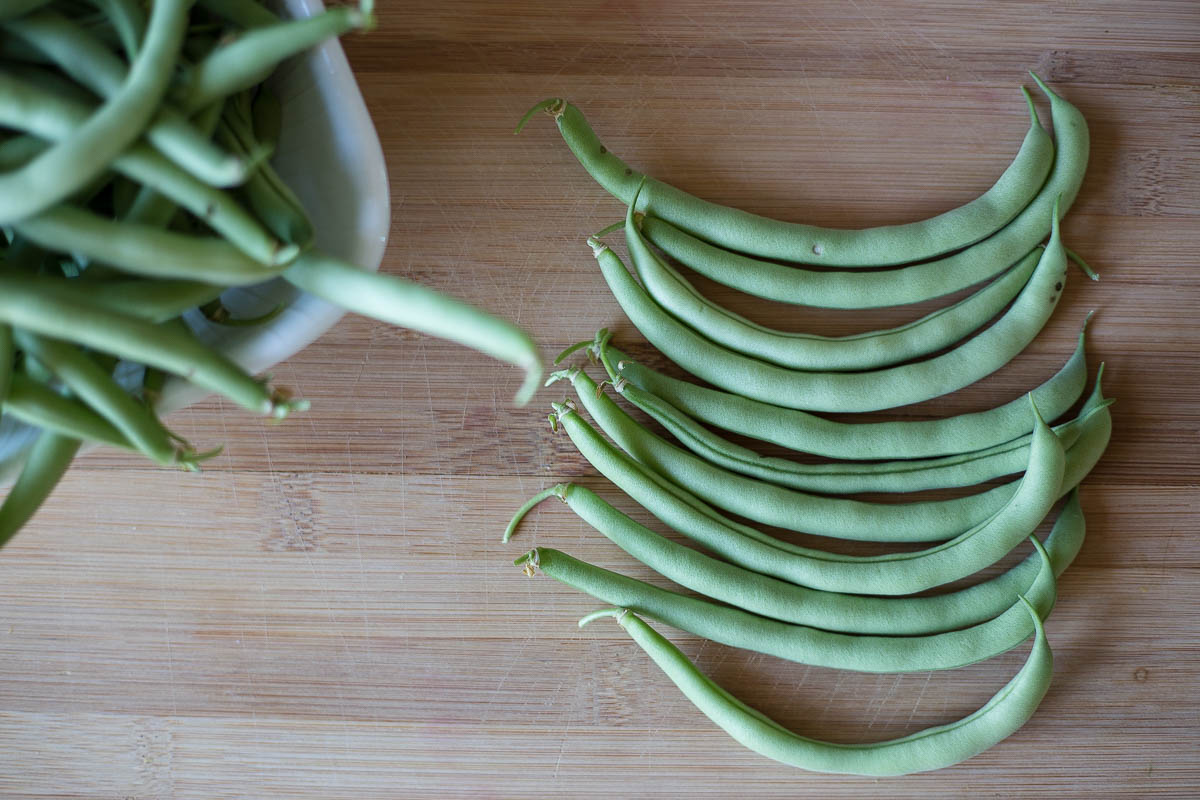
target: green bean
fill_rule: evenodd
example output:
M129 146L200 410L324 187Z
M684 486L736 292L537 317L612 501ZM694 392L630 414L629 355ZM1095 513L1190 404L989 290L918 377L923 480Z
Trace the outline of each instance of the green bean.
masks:
M688 225L678 221L678 226L647 216L642 230L652 242L677 261L714 280L753 295L783 302L835 308L869 308L918 302L954 292L993 276L1012 264L1047 234L1045 219L1056 197L1061 195L1062 213L1066 213L1077 193L1086 167L1089 147L1087 126L1076 108L1051 91L1034 75L1044 93L1050 98L1059 150L1051 174L1035 199L1012 222L996 234L956 254L899 269L868 273L816 272L755 259L713 246L683 230ZM1098 277L1081 260L1078 265L1094 280Z
M552 548L538 547L515 561L530 575L541 569L546 575L608 604L618 605L706 639L808 665L874 673L892 673L952 669L993 657L1020 645L1034 630L1019 600L1009 597L1010 606L999 616L982 623L958 630L904 637L849 634L778 621L703 599L663 589L584 562ZM1048 615L1055 602L1055 583L1044 550L1037 544L1040 569L1031 587L1030 600L1042 615Z
M154 5L143 46L131 67L124 84L89 120L68 138L55 144L18 170L0 174L0 221L9 223L32 216L63 200L104 172L109 162L139 137L154 115L166 90L184 35L190 0L159 0Z
M272 392L265 384L249 375L226 357L212 350L195 338L173 327L156 325L133 317L106 310L94 304L52 296L24 276L1 274L0 279L0 321L37 334L65 339L131 361L162 369L185 378L202 387L222 394L248 410L281 418L292 411L306 409L307 403L290 399L281 391Z
M48 144L36 137L25 135L17 135L5 139L0 145L0 170L9 171L27 163L47 148Z
M351 31L373 27L374 20L369 8L338 7L316 15L250 29L221 44L204 59L185 72L180 89L173 96L175 103L187 114L213 102L262 83L275 69L280 62L324 41Z
M135 450L134 445L115 427L85 404L57 393L42 383L21 372L13 374L11 389L3 402L3 411L28 424L71 438L102 443L129 450Z
M928 459L905 459L877 462L840 462L817 464L799 463L785 458L767 457L722 438L700 425L666 402L619 379L613 387L617 392L657 421L694 454L717 466L762 480L803 491L842 494L865 492L907 492L972 485L1020 471L1028 460L1029 434L987 449ZM1068 449L1076 442L1090 414L1114 402L1100 397L1097 390L1075 419L1054 427L1055 433Z
M997 561L1038 525L1059 495L1066 462L1063 450L1055 434L1038 418L1028 466L1022 479L999 489L1011 490L997 509L951 534L954 538L924 550L870 557L846 556L794 545L722 516L685 489L675 487L609 446L566 404L553 404L560 422L584 456L606 476L666 524L737 565L812 588L838 592L860 592L867 586L872 594L891 595L920 591L969 575ZM790 493L803 509L793 514L806 516L805 524L823 535L872 541L935 541L947 537L940 530L936 535L926 532L944 523L937 512L948 515L966 505L960 500L905 504L879 504ZM965 500L976 502L997 490ZM930 518L925 529L912 524ZM787 513L773 508L758 513Z
M189 450L176 448L175 438L148 408L130 395L103 369L77 348L64 342L17 330L16 341L23 351L32 355L53 372L70 391L114 426L142 454L161 465L169 465L188 462L191 456Z
M303 248L310 246L315 238L315 229L301 201L269 163L262 163L250 175L247 180L239 189L240 194L248 205L270 230L283 241L293 243ZM248 114L244 115L245 96L239 94L230 101L215 130L217 141L232 152L247 155L263 147L254 137Z
M279 17L262 5L254 0L198 0L199 5L229 20L239 27L247 29L271 25L280 22Z
M16 354L14 344L12 327L5 324L0 324L0 404L8 396L13 376L13 371Z
M631 400L637 388L652 394L695 419L740 434L795 450L832 458L868 460L930 457L982 450L1015 439L1031 430L1024 396L992 409L939 419L858 423L835 422L798 410L788 409L673 378L649 369L613 347L593 344L590 352L599 354L612 382L627 381L622 393ZM1074 404L1083 391L1087 375L1085 347L1086 321L1072 356L1056 374L1032 391L1035 402L1049 420L1058 418ZM597 336L597 343L608 335L603 329Z
M93 4L103 12L115 30L128 59L134 61L146 28L146 15L142 8L132 0L92 0Z
M87 280L77 283L68 281L65 285L50 287L46 291L55 291L61 296L91 303L109 310L157 323L165 322L179 316L190 309L200 307L220 297L224 288L201 282L173 280L134 280L94 281Z
M27 456L22 470L0 506L0 548L7 544L28 520L30 520L64 474L80 445L81 441L49 432L43 432L34 443Z
M279 139L283 125L281 101L277 93L264 85L258 88L252 105L251 116L251 132L256 140L268 146L274 147Z
M866 744L843 744L820 741L794 734L740 701L703 674L672 644L634 615L623 610L597 612L581 620L581 626L600 616L612 616L700 711L743 746L782 763L812 771L879 776L901 775L943 768L971 758L1010 736L1032 717L1048 689L1052 678L1053 658L1039 613L1022 598L1037 636L1023 668L983 706L966 717L946 725L932 727L901 738Z
M999 278L964 299L901 326L838 337L780 331L753 322L707 299L686 279L652 252L643 241L630 248L631 260L647 294L668 313L703 336L735 352L790 369L845 371L873 369L921 357L955 344L993 318L1023 289L1038 262L1042 249L1037 247ZM626 224L626 238L642 239L635 224Z
M949 538L974 525L996 509L987 504L988 512L981 514L976 505L988 503L986 493L970 498L912 503L869 503L815 495L757 480L717 467L645 429L598 389L587 374L580 371L569 376L578 397L593 418L615 443L650 472L706 502L760 523L835 538L893 541L935 541ZM1036 443L1026 451L1027 463L1033 461ZM1053 493L1059 488L1057 482L1047 490ZM1051 433L1058 448L1062 443ZM591 438L583 431L583 438Z
M699 335L663 311L636 282L610 247L592 238L587 240L617 301L638 330L667 357L691 373L715 385L761 401L804 410L847 412L873 411L924 401L969 385L1004 365L1023 349L1043 327L1061 296L1066 263L1056 213L1052 221L1052 235L1032 277L1007 311L990 327L946 353L918 362L864 372L804 372L775 366L734 352ZM637 239L627 241L631 250L638 248Z
M35 11L49 4L53 0L9 0L0 7L0 21L7 21Z
M43 12L15 21L5 23L5 27L43 52L69 76L102 97L114 98L127 80L127 70L122 61L86 31L58 14ZM160 106L144 135L155 148L174 163L205 182L215 186L230 186L242 183L253 169L257 160L265 158L267 153L259 152L245 158L224 151L215 145L176 110L167 106Z
M134 144L114 160L112 166L121 173L181 205L227 239L232 244L254 259L268 265L288 264L299 253L297 245L283 245L263 228L258 221L238 205L230 195L197 179L145 145ZM62 141L87 120L91 110L83 105L0 75L0 123L25 130L51 140Z
M221 238L179 234L146 225L110 220L78 207L58 206L21 222L15 228L34 243L50 249L73 252L138 275L199 281L228 286L255 284L278 275L282 266L270 267L254 260Z
M462 344L523 369L527 375L517 394L516 403L523 406L532 397L542 376L542 364L535 345L526 333L508 322L460 301L423 286L392 276L369 272L334 258L311 250L302 254L283 274L288 281L304 291L356 313L395 325L406 327Z
M551 496L561 499L573 512L631 556L668 579L698 593L755 614L788 623L848 633L898 636L943 632L982 623L1006 612L1015 594L1037 592L1033 585L1043 568L1040 554L1035 552L1009 570L993 578L958 591L913 597L877 597L817 591L756 573L706 555L660 535L634 521L585 487L571 483L559 484L535 496L516 513L505 532L505 543L532 507ZM1044 544L1050 570L1056 578L1065 571L1082 545L1086 526L1074 489ZM656 616L626 597L619 601L606 596L599 599L619 604L632 603L638 610Z
M540 108L552 116L569 148L594 179L629 206L641 180L647 180L645 206L654 209L655 214L714 243L769 258L842 267L894 265L931 258L981 241L1007 225L1034 199L1050 171L1056 155L1049 135L1041 126L1028 93L1022 88L1031 116L1031 126L1014 161L989 190L970 203L934 217L912 223L854 230L824 228L774 220L706 201L636 172L604 147L578 109L561 99L542 101L527 113L521 125ZM1028 252L1037 241L1027 244L1021 252Z

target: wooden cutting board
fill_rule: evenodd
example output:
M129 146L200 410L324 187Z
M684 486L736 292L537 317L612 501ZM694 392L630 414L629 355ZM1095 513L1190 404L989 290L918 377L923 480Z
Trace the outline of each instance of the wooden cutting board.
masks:
M1104 360L1106 393L1117 398L1112 446L1083 489L1089 540L1064 580L1048 632L1056 655L1054 685L1034 719L1011 739L960 766L888 782L804 773L744 751L699 714L614 625L574 625L596 603L546 578L527 579L510 561L533 544L547 545L643 579L651 575L556 503L538 510L508 547L499 538L512 509L537 490L569 476L633 511L544 421L562 386L544 389L529 408L513 408L516 372L458 347L351 318L276 371L278 380L313 400L312 412L273 426L215 399L172 417L173 428L199 445L226 444L201 476L165 471L105 449L81 458L37 520L0 556L0 797L13 798L961 797L1200 797L1200 567L1196 391L1200 381L1200 4L1179 3L625 2L382 4L378 31L346 41L390 166L394 221L383 269L446 290L526 325L548 356L608 325L629 348L641 342L608 293L583 240L624 211L585 175L544 117L513 138L512 125L534 101L561 94L580 105L611 149L647 172L711 199L782 218L853 227L922 219L980 194L1008 164L1028 125L1018 86L1032 67L1081 109L1091 125L1093 150L1084 189L1065 222L1065 240L1103 274L1095 285L1072 270L1064 299L1044 333L1016 360L977 386L895 414L940 417L1017 398L1061 365L1088 310L1097 310L1087 348L1092 371ZM667 632L711 677L800 734L842 742L881 740L957 719L978 707L1021 666L1028 645L988 662L938 674L875 676L809 668ZM827 334L896 325L934 306L837 313L753 301L699 281L714 298L766 324Z

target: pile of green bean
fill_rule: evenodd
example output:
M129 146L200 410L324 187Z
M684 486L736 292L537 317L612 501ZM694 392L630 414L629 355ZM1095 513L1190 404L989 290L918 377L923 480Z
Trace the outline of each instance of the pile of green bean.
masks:
M579 623L610 615L703 713L749 749L808 770L894 776L956 764L1003 740L1032 716L1050 684L1052 658L1043 625L1056 600L1056 582L1082 546L1085 525L1077 488L1102 456L1111 435L1110 404L1101 390L1102 363L1076 416L1049 426L1076 406L1086 386L1085 324L1074 353L1056 374L1026 395L981 412L928 420L839 422L811 412L873 412L936 398L976 382L1009 362L1041 331L1063 294L1070 259L1094 280L1097 275L1062 242L1059 222L1077 196L1088 158L1088 130L1080 112L1034 75L1053 116L1054 138L1043 128L1027 91L1031 126L1013 162L988 191L970 203L924 221L859 230L827 229L764 218L702 200L633 170L602 145L578 109L561 99L542 101L521 120L518 131L538 109L552 115L567 145L592 177L626 206L625 218L587 240L603 276L624 313L652 346L707 386L657 372L616 349L607 330L562 352L556 363L581 348L605 373L599 384L580 365L558 370L547 382L569 381L577 397L552 405L551 428L564 430L588 462L655 518L708 552L685 547L635 521L589 489L568 481L544 490L520 508L503 535L508 542L526 513L553 496L624 551L694 596L636 580L541 546L515 560L529 576L539 571L610 605ZM1026 664L987 704L963 720L886 742L839 746L794 734L714 684L641 616L722 643L813 665L868 672L951 669L995 656L1035 637ZM971 295L901 327L838 338L780 331L751 322L705 297L668 259L726 285L769 300L842 309L864 309L930 300L982 283ZM882 555L852 556L795 544L758 528L756 524L823 537L890 543L926 543ZM878 503L846 496L866 492L904 493L984 484L1008 476L1016 479L950 500ZM965 588L928 593L995 565L1028 538L1034 551L1009 570ZM821 463L762 454L724 438L716 428L827 459ZM608 388L656 421L673 440L644 426L604 390ZM623 231L633 273L602 238L619 229ZM1033 534L1061 501L1052 530L1043 543Z
M199 452L165 426L154 407L167 373L227 397L253 413L282 418L308 404L256 377L197 339L181 315L199 307L210 321L227 325L255 324L270 318L234 319L220 299L225 289L282 278L300 289L353 312L467 345L527 371L517 402L526 403L540 382L543 368L530 336L504 320L415 283L361 269L314 248L315 222L268 161L282 124L280 101L264 83L280 63L330 38L374 26L371 1L332 9L308 18L285 20L254 0L18 0L0 5L0 321L0 395L4 414L41 430L0 508L0 547L9 540L42 504L84 441L109 444L141 453L159 464L193 469L217 451ZM132 391L113 376L120 361L145 366L143 382Z

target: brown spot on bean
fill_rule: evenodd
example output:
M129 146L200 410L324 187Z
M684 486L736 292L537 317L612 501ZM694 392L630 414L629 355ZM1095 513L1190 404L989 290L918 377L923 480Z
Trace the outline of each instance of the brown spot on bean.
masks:
M1056 295L1051 295L1048 299L1050 303L1054 302L1056 298Z
M601 145L599 149L600 153L603 154L607 153L606 147L602 145Z
M625 175L627 176L632 175L632 169L630 168L626 168L625 171Z
M1063 286L1063 285L1061 281L1055 284L1055 290L1060 292Z

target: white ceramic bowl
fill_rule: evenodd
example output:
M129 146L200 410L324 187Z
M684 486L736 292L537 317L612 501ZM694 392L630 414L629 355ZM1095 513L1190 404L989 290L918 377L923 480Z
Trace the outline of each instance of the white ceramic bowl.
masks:
M372 271L379 269L390 226L390 205L386 169L378 136L339 42L333 39L280 67L268 82L281 99L283 126L272 164L296 193L314 221L317 247ZM297 353L334 325L344 313L340 308L299 291L280 278L256 286L228 290L221 301L238 316L261 314L284 302L285 310L265 325L243 328L218 326L207 321L197 310L183 317L200 338L225 353L252 374L258 374ZM12 480L38 430L6 416L0 420L0 481ZM179 379L165 385L160 409L164 414L202 400L207 391ZM284 0L280 12L296 18L320 13L324 8L322 0ZM122 363L117 376L130 387L141 382L141 366Z

